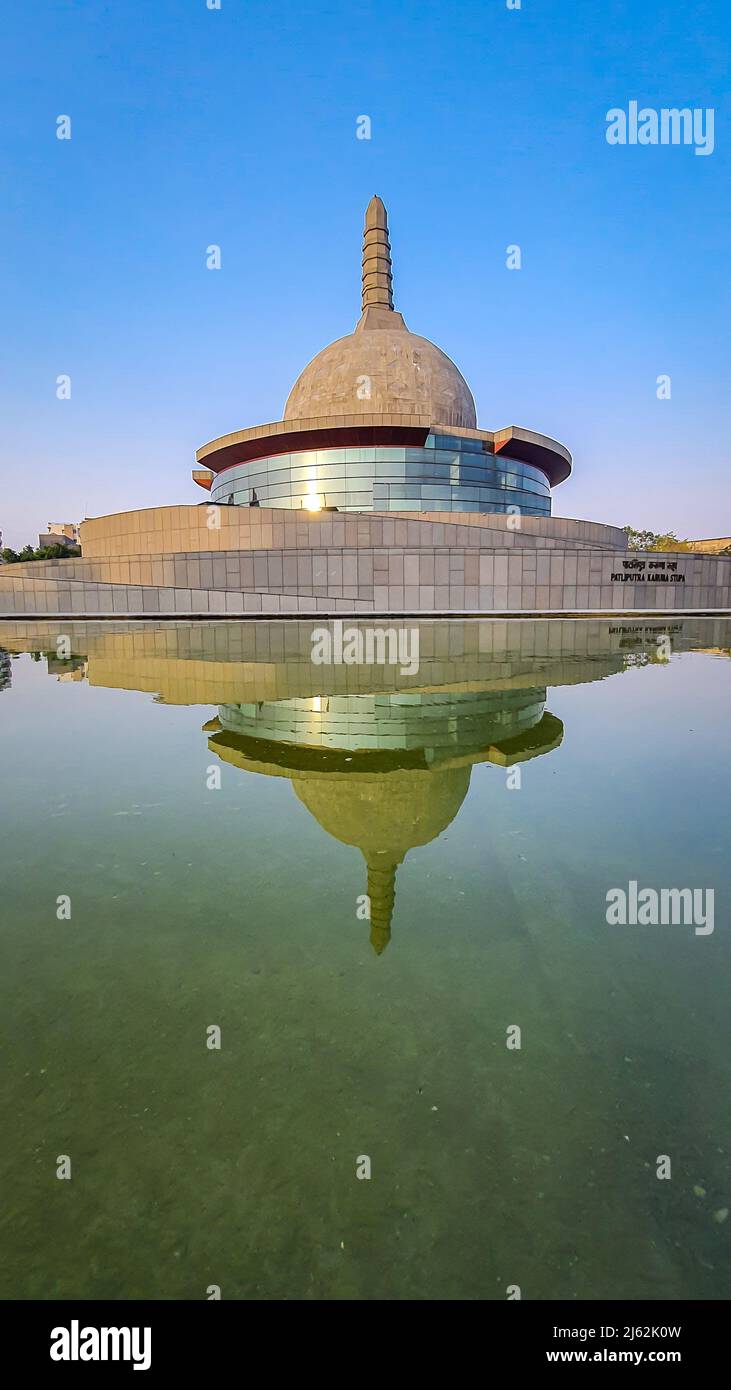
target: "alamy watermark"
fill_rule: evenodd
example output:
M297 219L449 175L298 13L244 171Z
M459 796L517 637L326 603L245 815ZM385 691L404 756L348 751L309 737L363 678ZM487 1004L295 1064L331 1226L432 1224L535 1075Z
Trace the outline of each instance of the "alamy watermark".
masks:
M638 101L630 100L626 111L622 108L611 108L606 114L607 127L605 133L607 143L611 145L693 145L696 155L711 155L715 147L715 108L640 108Z
M51 1332L50 1358L57 1361L132 1361L134 1371L149 1369L151 1364L151 1327L97 1327L83 1325L76 1319L72 1319L69 1327L61 1326L54 1327Z
M605 916L608 925L675 925L694 926L696 936L708 936L714 932L714 889L663 888L658 891L652 888L638 888L638 881L630 881L627 888L613 888L608 890L606 896L607 907Z
M419 628L405 626L384 628L365 626L344 628L342 620L337 619L328 627L313 628L311 636L312 647L311 660L315 665L398 665L401 675L416 675L419 669Z

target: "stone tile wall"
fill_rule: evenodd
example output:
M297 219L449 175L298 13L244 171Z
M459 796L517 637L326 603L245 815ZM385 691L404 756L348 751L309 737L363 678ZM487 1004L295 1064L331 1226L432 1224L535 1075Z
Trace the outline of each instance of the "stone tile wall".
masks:
M615 551L579 550L484 550L466 547L415 549L394 546L387 548L263 550L120 558L108 562L81 560L51 561L0 567L0 616L36 613L147 615L220 615L254 613L481 613L724 610L731 608L731 559L670 552L652 562L678 566L654 582L629 567L636 556Z

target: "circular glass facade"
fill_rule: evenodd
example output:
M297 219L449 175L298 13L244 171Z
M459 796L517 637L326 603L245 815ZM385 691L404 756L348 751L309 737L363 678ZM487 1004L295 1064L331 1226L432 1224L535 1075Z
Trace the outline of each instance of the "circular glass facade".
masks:
M473 748L484 749L503 740L515 738L539 724L545 711L546 689L531 688L508 691L485 691L434 693L408 692L299 698L268 702L221 705L217 711L222 730L244 737L295 745L301 749L335 748L345 750L383 749L405 751L424 750L427 766Z
M215 476L211 490L211 502L249 506L254 500L264 507L314 510L326 507L347 511L508 512L512 507L527 516L551 515L550 485L545 474L536 466L483 451L482 441L430 434L422 447L385 446L373 447L352 446L278 455L232 466Z

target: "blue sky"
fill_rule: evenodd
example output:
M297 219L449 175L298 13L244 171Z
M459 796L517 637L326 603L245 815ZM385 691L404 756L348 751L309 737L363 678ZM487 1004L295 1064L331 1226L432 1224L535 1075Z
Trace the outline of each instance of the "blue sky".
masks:
M389 208L397 304L411 329L432 339L455 359L472 387L482 428L515 423L553 435L573 450L576 474L554 496L555 513L699 536L731 534L729 467L729 247L728 68L731 13L725 0L651 2L524 0L519 11L498 0L450 5L432 0L343 4L226 0L212 12L203 0L36 0L7 7L3 22L3 283L1 528L9 545L32 539L48 520L73 520L121 509L203 499L189 478L197 445L229 430L280 418L291 383L316 350L353 328L359 313L360 245L364 208L375 191ZM715 108L715 152L698 157L691 146L608 146L605 113L633 100L646 107ZM222 270L206 270L206 246L221 245ZM521 245L522 269L506 270L506 246ZM71 115L72 140L56 139L56 118ZM71 375L71 400L56 400L58 375ZM356 118L372 120L372 139L356 140ZM656 399L660 374L671 376L671 400Z

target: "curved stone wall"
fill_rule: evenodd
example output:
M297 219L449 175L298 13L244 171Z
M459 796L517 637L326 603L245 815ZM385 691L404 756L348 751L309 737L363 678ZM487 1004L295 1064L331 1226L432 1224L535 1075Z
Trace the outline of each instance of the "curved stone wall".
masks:
M484 516L457 521L453 516L403 517L374 514L307 516L270 509L206 506L153 509L84 522L82 530L83 557L0 566L0 615L63 614L151 616L314 613L340 615L371 613L381 615L642 612L722 612L731 608L731 557L710 557L691 553L641 554L613 548L623 533L613 528L562 519Z
M0 567L0 616L38 614L147 616L322 613L331 615L508 614L724 612L731 609L731 559L685 554L652 562L665 568L639 574L635 554L590 550L538 550L375 548L314 551L305 546L295 551L275 550L141 557L109 561L44 561Z
M295 512L279 509L206 504L153 508L119 513L84 521L80 529L83 558L125 559L135 555L160 555L237 550L361 548L366 547L428 547L459 546L469 548L497 547L505 549L567 547L624 550L627 540L621 529L597 523L554 517L507 516L494 513L458 515L436 511L421 514L368 512L352 514Z

